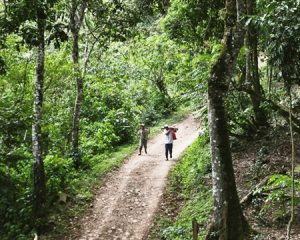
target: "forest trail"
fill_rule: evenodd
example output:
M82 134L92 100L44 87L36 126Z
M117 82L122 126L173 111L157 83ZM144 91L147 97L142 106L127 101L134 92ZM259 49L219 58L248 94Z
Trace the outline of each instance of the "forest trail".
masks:
M91 209L81 221L80 224L81 229L79 229L77 235L66 239L89 240L139 240L144 239L150 226L165 186L167 176L170 169L184 150L199 136L200 130L198 121L191 116L173 126L178 127L177 138L174 142L173 155L173 159L166 161L164 155L164 134L160 134L148 142L148 154L142 153L141 157L135 152L120 169L110 174L104 184L96 193L95 200Z

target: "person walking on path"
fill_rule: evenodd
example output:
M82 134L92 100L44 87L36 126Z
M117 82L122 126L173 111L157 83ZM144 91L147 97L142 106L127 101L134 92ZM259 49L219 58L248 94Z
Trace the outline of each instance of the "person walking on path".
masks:
M140 138L139 153L140 156L141 154L143 146L146 154L147 154L147 146L148 136L150 132L150 130L146 128L145 129L145 124L141 124L139 129L138 134Z
M166 160L168 161L169 158L168 157L172 158L173 144L173 140L177 139L176 138L175 132L177 132L178 128L169 128L168 125L165 125L163 129L164 129L165 139L165 152Z

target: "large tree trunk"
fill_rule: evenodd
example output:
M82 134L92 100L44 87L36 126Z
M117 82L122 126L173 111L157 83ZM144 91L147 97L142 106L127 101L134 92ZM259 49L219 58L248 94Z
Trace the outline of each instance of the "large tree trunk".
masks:
M226 0L226 10L225 29L223 41L223 49L212 69L208 84L209 116L210 141L212 157L212 167L213 189L214 206L213 221L206 239L209 240L245 240L247 237L248 225L243 215L239 201L235 180L230 147L227 121L224 103L229 83L238 54L243 44L245 32L243 25L240 19L245 15L245 7L242 0Z
M76 96L75 104L73 114L72 128L71 135L71 149L74 163L77 169L80 165L79 140L80 116L81 106L83 98L83 79L80 68L79 63L79 33L84 17L85 10L87 5L86 0L80 5L77 0L73 0L71 6L70 23L70 27L72 35L73 44L72 53L73 63L77 89Z
M262 126L267 124L267 118L261 106L263 92L262 88L260 84L259 72L258 63L258 32L256 28L250 24L247 28L246 36L245 40L246 46L246 82L251 84L253 91L250 95L250 97L252 104L254 113L255 121L256 125ZM253 15L255 12L256 4L256 0L247 0L247 15Z
M32 128L32 139L34 162L33 176L34 180L34 215L36 223L39 224L39 220L45 216L45 209L46 191L45 176L43 159L42 148L42 131L41 127L42 123L43 103L43 92L44 70L45 48L45 41L44 37L45 25L45 13L43 8L38 6L37 11L38 40L38 53L37 57L36 78L35 86L34 103L33 109L34 111L34 116ZM39 231L39 226L37 226L37 230Z

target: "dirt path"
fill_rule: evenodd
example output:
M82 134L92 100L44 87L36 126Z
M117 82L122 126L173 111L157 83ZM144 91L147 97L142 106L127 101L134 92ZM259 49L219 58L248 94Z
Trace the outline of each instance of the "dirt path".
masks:
M191 116L176 125L179 129L177 133L177 139L174 143L173 158L171 161L165 161L164 152L163 133L148 142L148 154L139 156L135 152L120 169L112 174L98 191L90 213L84 218L80 224L81 228L79 232L78 236L74 236L70 239L87 240L142 240L145 236L150 225L164 188L167 175L171 167L179 156L197 137L200 131L197 121Z

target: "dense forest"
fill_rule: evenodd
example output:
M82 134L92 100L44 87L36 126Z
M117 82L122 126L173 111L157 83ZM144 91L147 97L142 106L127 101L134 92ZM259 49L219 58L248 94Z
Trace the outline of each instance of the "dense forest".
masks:
M138 139L137 131L141 123L158 128L166 121L174 121L193 112L201 124L202 134L171 172L164 202L170 200L176 206L170 206L171 217L160 209L148 239L226 239L230 240L253 239L283 239L274 234L275 238L267 238L271 232L284 233L287 239L299 239L300 209L300 137L300 2L293 0L214 0L70 0L2 0L0 6L0 240L33 239L34 234L46 239L60 239L67 234L73 222L85 212L93 198L93 190L111 170L122 165L124 159L135 151Z

